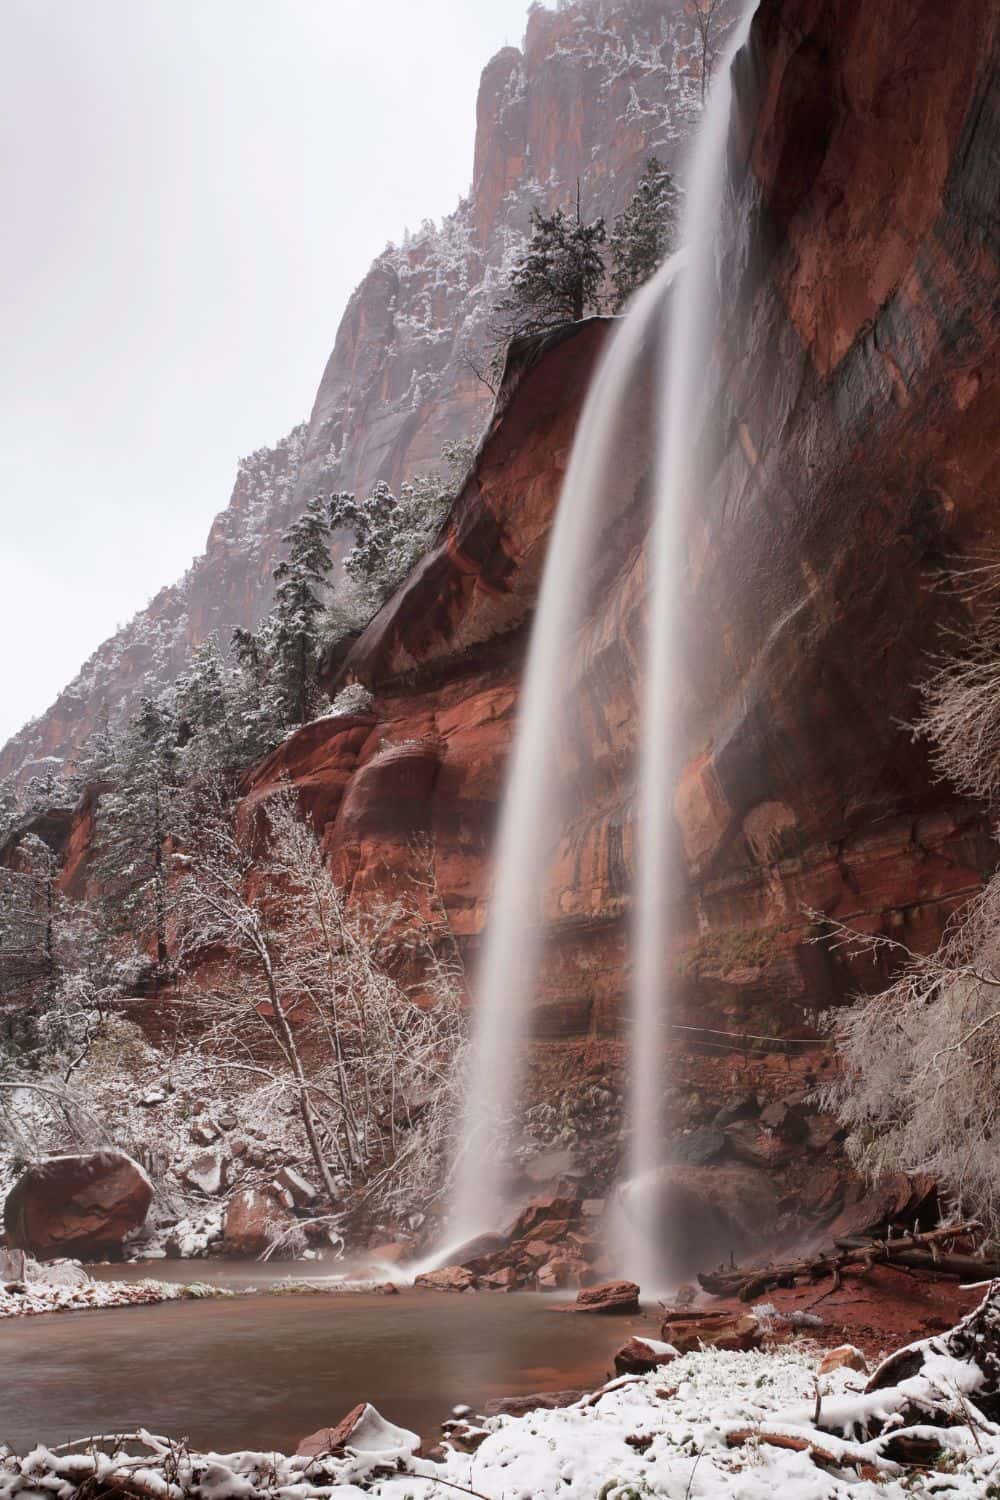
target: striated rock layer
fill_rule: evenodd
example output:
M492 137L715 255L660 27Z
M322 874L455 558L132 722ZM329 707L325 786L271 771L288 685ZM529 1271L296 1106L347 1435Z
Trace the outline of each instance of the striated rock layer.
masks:
M672 809L688 875L678 925L674 1046L684 1050L689 1124L737 1080L766 1097L800 1094L827 1066L822 1044L768 1057L728 1037L814 1038L817 1012L885 976L869 963L860 970L815 942L814 910L926 949L997 863L984 814L932 780L925 752L901 726L914 711L914 686L959 606L940 581L953 557L997 546L997 529L997 11L978 0L960 22L929 0L762 0L739 71L730 144L731 210L743 226L726 267L727 367L714 373L725 393L702 436L712 478L690 518L684 616L686 758ZM253 773L247 807L258 805L289 774L354 900L407 880L419 841L431 847L438 894L472 961L484 922L491 842L542 558L583 392L607 328L595 319L514 354L513 369L475 466L437 545L373 622L339 672L374 689L371 714L310 725ZM588 600L587 620L568 672L577 713L562 756L577 796L550 893L551 945L537 1005L537 1034L596 1067L613 1056L623 1022L625 922L632 871L637 686L646 600L645 549L648 419L639 390L594 575L578 581ZM836 1196L820 1170L835 1133L815 1117L787 1142L769 1121L740 1121L727 1131L722 1158L771 1170L829 1211ZM804 1151L816 1159L808 1184L801 1183Z

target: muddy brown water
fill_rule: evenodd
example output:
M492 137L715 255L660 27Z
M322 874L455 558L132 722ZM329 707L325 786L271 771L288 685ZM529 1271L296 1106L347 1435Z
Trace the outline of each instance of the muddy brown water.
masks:
M655 1332L652 1319L572 1315L558 1311L550 1297L532 1294L403 1292L396 1295L299 1293L50 1314L0 1322L0 1439L22 1452L37 1442L53 1444L95 1433L130 1431L140 1426L222 1452L245 1447L292 1451L304 1435L336 1422L359 1400L370 1400L387 1417L434 1441L453 1404L467 1403L477 1409L490 1397L546 1390L593 1387L613 1371L613 1352L633 1331Z

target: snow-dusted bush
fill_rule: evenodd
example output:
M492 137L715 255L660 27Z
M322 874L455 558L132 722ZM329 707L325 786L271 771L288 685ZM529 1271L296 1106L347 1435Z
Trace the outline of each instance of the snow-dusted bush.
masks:
M1000 919L1000 875L996 875L981 893L952 916L939 949L930 955L916 955L890 938L865 936L830 923L833 939L855 950L880 954L899 964L898 976L886 991L860 999L831 1018L842 1070L825 1094L851 1132L846 1145L856 1162L871 1174L899 1170L928 1172L1000 1238ZM937 772L963 791L994 803L1000 788L1000 610L992 605L974 628L958 634L922 689L922 712L914 731L930 740ZM997 566L992 564L972 570L971 602L978 607L997 589Z
M190 1003L197 1016L199 1048L208 1092L238 1080L262 1123L291 1111L301 1122L315 1171L329 1205L340 1202L345 1185L364 1186L368 1205L383 1211L425 1210L440 1191L455 1129L464 1043L464 1010L454 945L427 869L415 854L412 903L369 900L362 913L348 904L329 872L312 829L297 816L293 797L273 797L253 851L237 838L225 810L203 820L177 871L173 900L181 966L199 967L208 951L227 955L209 988L202 977ZM412 986L400 976L415 973Z
M330 523L334 531L349 530L353 535L353 546L344 558L343 569L349 584L350 614L371 617L429 549L455 497L471 461L473 445L470 439L445 443L441 449L442 470L419 475L401 486L397 494L382 480L360 501L353 494L341 493L330 496Z
M373 693L361 683L349 683L332 700L325 717L334 717L365 713L370 707L373 700Z
M929 1173L1000 1236L1000 1118L1000 877L994 877L980 897L956 914L938 951L928 956L916 956L883 938L867 939L869 948L893 948L904 963L898 978L885 992L860 999L836 1016L834 1026L842 1073L827 1091L827 1099L851 1131L846 1147L855 1161L871 1175L900 1170ZM867 940L849 932L843 939L859 949Z

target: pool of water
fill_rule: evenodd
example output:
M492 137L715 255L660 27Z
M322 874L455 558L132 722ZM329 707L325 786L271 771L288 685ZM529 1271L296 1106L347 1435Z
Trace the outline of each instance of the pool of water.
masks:
M22 1451L38 1441L52 1444L96 1433L131 1431L140 1425L220 1452L242 1447L293 1450L304 1435L337 1422L355 1403L368 1399L389 1418L435 1441L441 1421L459 1401L479 1408L491 1397L545 1390L592 1387L613 1372L613 1353L634 1331L656 1332L653 1318L614 1318L561 1313L551 1297L533 1294L448 1294L407 1290L393 1296L370 1294L332 1296L308 1292L53 1314L0 1322L0 1439ZM186 1280L198 1272L189 1263Z

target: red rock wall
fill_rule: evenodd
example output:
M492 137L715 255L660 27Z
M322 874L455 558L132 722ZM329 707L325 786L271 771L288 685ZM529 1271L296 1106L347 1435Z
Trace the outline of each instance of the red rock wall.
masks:
M942 566L958 552L996 544L996 391L996 12L984 2L967 27L929 1L890 0L875 13L860 0L763 0L739 74L730 154L734 207L745 227L727 270L730 350L714 427L703 434L714 474L689 525L685 710L690 743L673 810L689 876L680 919L679 1020L743 1032L808 1036L817 1011L880 974L856 972L811 940L808 907L929 947L955 904L976 889L997 860L983 815L932 781L924 754L898 725L914 710L913 687L955 606L938 586ZM485 912L491 837L516 708L518 677L542 555L583 390L603 329L593 321L525 359L441 540L358 642L347 668L376 690L369 719L314 726L286 746L254 774L250 799L263 799L284 767L291 767L335 865L357 898L405 879L414 833L432 839L439 887L455 928L473 955ZM622 1024L624 924L632 875L636 687L644 608L644 412L640 391L596 573L582 582L591 604L579 651L566 670L577 684L578 717L564 759L578 781L577 813L560 853L552 904L552 949L538 1004L540 1034L582 1039L613 1035Z

